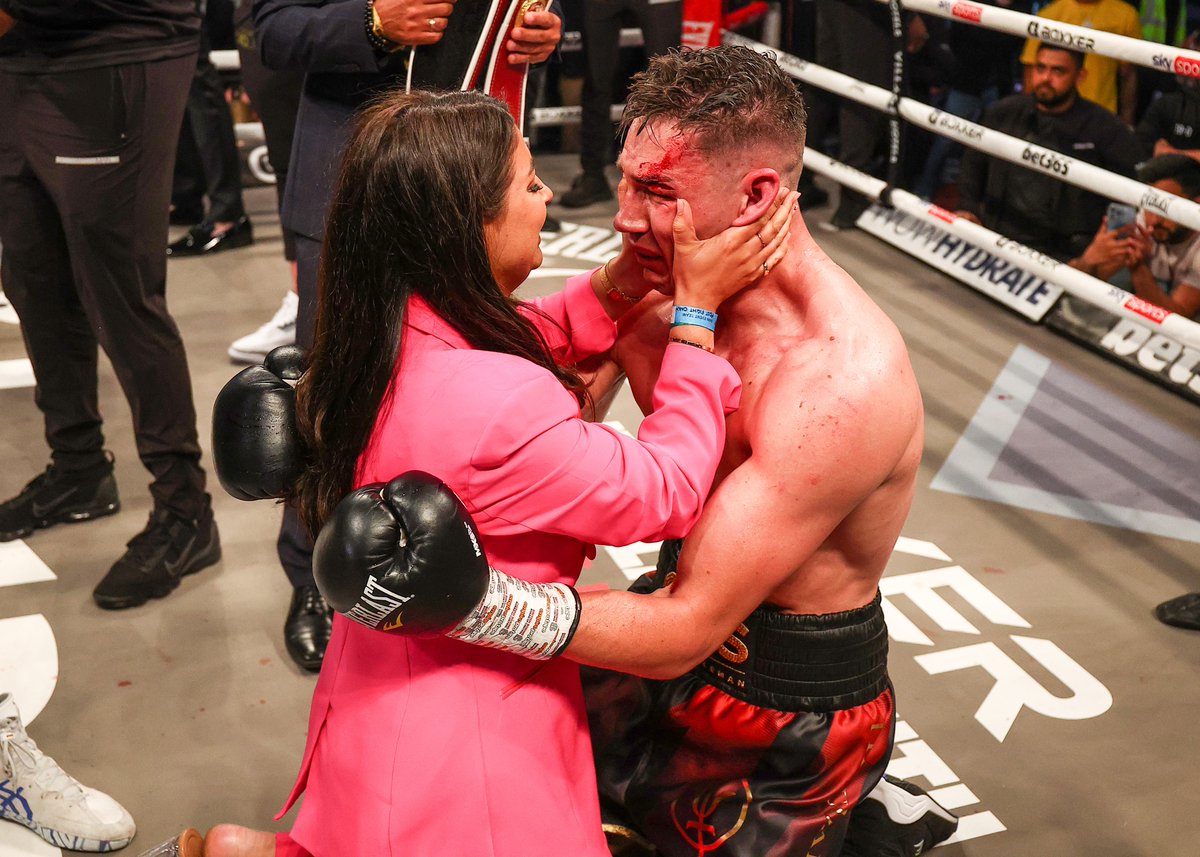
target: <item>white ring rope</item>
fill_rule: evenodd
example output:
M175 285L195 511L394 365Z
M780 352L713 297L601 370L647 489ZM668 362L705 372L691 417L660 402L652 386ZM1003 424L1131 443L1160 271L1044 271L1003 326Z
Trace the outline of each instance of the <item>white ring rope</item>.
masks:
M934 205L907 191L892 188L888 200L893 208L952 234L988 251L1025 270L1036 270L1047 280L1061 286L1065 291L1109 312L1145 324L1149 313L1155 316L1162 331L1182 343L1200 349L1200 325L1184 317L1156 307L1128 292L1084 273L1022 244ZM863 173L810 148L805 147L804 166L878 201L887 187L886 182Z
M898 105L898 113L912 123L986 153L1051 176L1072 185L1136 207L1154 211L1175 222L1200 231L1200 203L1165 192L1046 147L1039 146L978 124L910 98L902 97ZM781 68L790 75L836 94L885 112L892 99L890 91L784 53L764 44L726 31L724 38L725 44L739 44L760 52L767 51L774 53Z
M1098 54L1164 72L1194 78L1200 78L1200 52L1129 37L1077 25L1066 24L1029 14L963 0L900 0L906 9L925 13L1082 52ZM885 5L889 0L876 0Z

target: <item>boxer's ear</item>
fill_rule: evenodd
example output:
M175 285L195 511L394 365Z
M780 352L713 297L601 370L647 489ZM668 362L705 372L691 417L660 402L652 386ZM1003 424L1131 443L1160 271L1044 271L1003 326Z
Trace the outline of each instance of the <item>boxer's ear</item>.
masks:
M775 169L761 168L747 173L741 180L737 189L743 200L737 215L731 225L741 226L753 223L767 212L781 190L782 184L780 175Z

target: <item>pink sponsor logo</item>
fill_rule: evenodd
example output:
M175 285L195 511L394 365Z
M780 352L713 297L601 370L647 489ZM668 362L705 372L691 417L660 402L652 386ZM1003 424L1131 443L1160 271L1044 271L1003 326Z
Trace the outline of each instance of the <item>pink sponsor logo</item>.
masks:
M956 215L949 211L937 205L931 205L927 211L930 215L946 223L953 223L958 219Z
M982 8L970 3L960 2L956 2L951 9L952 16L976 23L980 22L983 12Z
M1169 311L1142 299L1136 296L1131 296L1124 303L1125 308L1140 315L1157 324L1161 324L1170 314Z
M1173 68L1175 74L1182 76L1193 78L1200 78L1200 61L1187 56L1176 56Z

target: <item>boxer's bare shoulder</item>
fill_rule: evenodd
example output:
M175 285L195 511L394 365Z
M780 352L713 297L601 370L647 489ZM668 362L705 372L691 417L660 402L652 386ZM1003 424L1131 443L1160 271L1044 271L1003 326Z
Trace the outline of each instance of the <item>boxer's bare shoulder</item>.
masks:
M742 407L728 419L726 446L716 485L680 566L689 574L713 555L713 543L727 544L736 532L737 555L753 567L761 599L796 612L826 613L854 608L870 601L911 504L924 439L921 396L901 337L894 324L847 273L805 240L783 270L722 306L717 348L736 367L743 381ZM614 356L626 371L638 404L648 409L663 345L669 298L654 297L625 325Z

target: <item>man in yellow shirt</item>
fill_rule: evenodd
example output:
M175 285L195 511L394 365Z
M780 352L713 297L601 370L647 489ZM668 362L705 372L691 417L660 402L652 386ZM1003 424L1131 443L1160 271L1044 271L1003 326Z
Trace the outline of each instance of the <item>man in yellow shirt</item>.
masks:
M1087 53L1085 67L1087 75L1079 81L1079 94L1118 115L1128 126L1133 126L1137 95L1137 76L1133 66L1099 54ZM1038 16L1062 23L1077 25L1138 39L1142 36L1138 10L1123 0L1055 0L1038 12ZM1020 60L1025 66L1026 91L1039 43L1061 43L1068 48L1083 49L1087 47L1071 43L1051 26L1043 26L1037 36L1028 40Z

